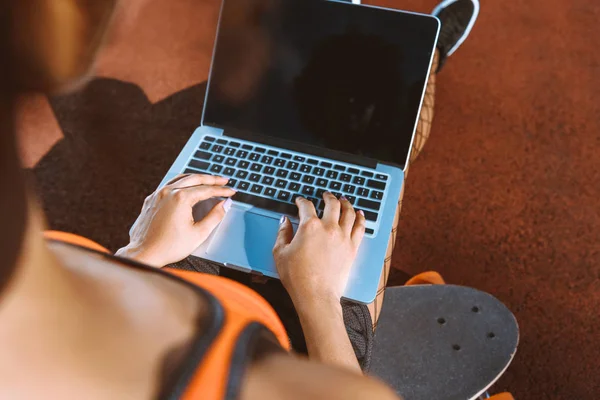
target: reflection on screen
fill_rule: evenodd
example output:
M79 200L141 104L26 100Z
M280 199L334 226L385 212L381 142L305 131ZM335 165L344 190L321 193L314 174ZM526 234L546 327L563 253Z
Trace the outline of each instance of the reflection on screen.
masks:
M404 165L415 126L437 31L437 21L429 17L321 0L225 0L222 13L204 118L205 124L234 128Z

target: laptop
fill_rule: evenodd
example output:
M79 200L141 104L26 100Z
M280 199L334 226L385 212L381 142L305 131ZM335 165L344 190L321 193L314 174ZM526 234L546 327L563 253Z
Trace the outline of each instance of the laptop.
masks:
M228 185L237 190L232 207L216 230L193 254L229 268L278 279L272 253L281 215L288 215L296 229L298 221L294 198L302 196L312 201L321 216L324 206L322 195L325 190L345 197L366 215L366 232L344 293L345 299L367 304L375 299L407 165L430 70L440 25L433 16L336 1L316 0L223 0L201 124L192 135L162 181L160 187L180 173L202 173L230 177Z

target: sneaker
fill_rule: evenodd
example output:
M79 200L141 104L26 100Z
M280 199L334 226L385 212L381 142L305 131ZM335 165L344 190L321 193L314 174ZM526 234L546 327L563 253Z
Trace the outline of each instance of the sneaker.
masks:
M439 49L440 55L438 71L443 65L446 59L451 55L459 48L469 35L479 13L479 0L445 0L433 9L432 15L437 16L441 23L441 28L438 40L437 47Z

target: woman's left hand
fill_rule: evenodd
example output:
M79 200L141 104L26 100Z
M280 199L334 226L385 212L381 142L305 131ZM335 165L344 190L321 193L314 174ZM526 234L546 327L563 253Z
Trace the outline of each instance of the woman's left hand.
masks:
M192 213L193 206L200 201L215 197L230 197L235 194L234 190L223 186L227 184L228 178L194 174L179 176L173 179L169 183L146 198L140 215L131 229L129 245L117 251L117 255L134 259L149 265L160 267L179 261L188 256L207 239L224 217L231 204L230 199L219 202L210 210L202 220L195 222Z

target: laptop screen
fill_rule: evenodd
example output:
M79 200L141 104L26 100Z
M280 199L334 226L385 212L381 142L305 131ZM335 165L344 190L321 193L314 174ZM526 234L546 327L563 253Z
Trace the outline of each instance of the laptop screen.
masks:
M244 131L338 151L404 166L406 162L416 124L437 35L438 23L434 18L373 7L321 0L225 0L222 9L203 120L204 124Z

